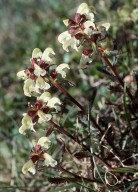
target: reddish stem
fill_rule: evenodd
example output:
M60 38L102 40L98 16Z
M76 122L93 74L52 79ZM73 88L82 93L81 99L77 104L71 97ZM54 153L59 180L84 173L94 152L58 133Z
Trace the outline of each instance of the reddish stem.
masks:
M97 47L97 50L101 57L106 63L107 65L108 63L108 65L116 77L123 88L124 88L124 83L122 79L119 75L117 71L116 71L114 67L110 62L104 55L101 49ZM126 92L130 98L134 105L138 103L137 102L133 96L132 95L129 89L126 87Z
M62 92L68 97L69 97L71 101L75 104L83 111L85 111L84 107L73 98L68 92L55 81L52 79L51 80L52 84ZM90 115L90 119L95 127L103 134L103 132L99 125L97 124L94 118Z
M83 106L81 106L81 104L77 102L74 98L75 97L73 97L62 87L55 81L51 78L51 80L52 84L62 92L68 97L69 97L71 101L77 105L83 112L84 110Z
M52 120L49 121L54 125L54 127L60 131L62 133L66 135L76 142L80 145L84 147L86 150L90 151L89 147L88 147L85 145L81 143L79 143L81 142L77 140L79 139L77 139L68 132L62 127L58 125Z
M55 86L57 88L67 96L69 97L71 101L77 105L82 111L86 111L85 110L82 105L75 100L64 88L59 85L56 81L51 78L51 81L54 87ZM99 130L102 135L104 134L104 132L101 128L96 122L94 118L90 115L90 119L94 126ZM120 156L119 152L117 151L112 142L107 139L106 139L108 144L110 145L116 154L116 155ZM78 141L74 138L76 137L74 137L67 132L65 132L67 133L63 132L75 141L77 142ZM62 128L59 130L62 131ZM86 146L88 150L88 148L86 145L85 148ZM56 127L57 129L57 124Z

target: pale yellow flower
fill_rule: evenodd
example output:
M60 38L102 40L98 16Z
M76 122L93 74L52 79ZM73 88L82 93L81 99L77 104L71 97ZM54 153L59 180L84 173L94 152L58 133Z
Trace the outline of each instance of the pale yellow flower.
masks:
M36 172L35 166L33 162L31 161L33 160L28 160L30 161L26 162L22 168L22 170L23 174L28 175L30 174L28 173L32 173L34 175Z
M66 75L65 69L70 69L69 65L64 63L62 64L60 64L56 69L57 73L60 73L63 79L64 78L66 77Z
M33 127L32 119L26 112L25 114L24 112L22 121L22 125L19 129L19 133L22 134L26 135L25 134L25 132L28 128L29 129L35 132L34 128Z
M46 153L44 153L43 156L45 160L44 159L44 164L47 166L55 167L57 165L57 161L52 158L52 156Z

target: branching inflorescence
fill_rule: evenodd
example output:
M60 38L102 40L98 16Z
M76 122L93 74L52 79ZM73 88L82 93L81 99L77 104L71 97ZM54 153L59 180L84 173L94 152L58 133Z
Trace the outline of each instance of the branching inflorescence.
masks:
M66 78L66 71L70 69L68 64L64 63L57 65L56 62L55 53L52 48L46 48L43 53L39 48L35 48L32 53L32 57L30 61L30 65L28 68L17 73L18 77L24 80L24 94L29 97L35 97L36 101L33 103L28 103L28 112L23 114L22 124L18 131L22 134L25 135L28 130L36 132L35 127L36 124L46 123L52 125L57 130L61 133L65 135L70 139L77 143L83 150L75 155L80 154L79 158L90 158L91 168L94 173L96 168L95 162L95 158L99 164L102 164L105 169L109 171L114 171L111 164L107 163L100 157L93 152L91 144L86 142L83 142L69 132L63 127L54 122L53 118L53 114L57 115L61 110L61 105L62 103L58 97L54 96L52 98L51 86L53 86L60 91L65 95L80 109L83 114L87 114L87 112L83 106L73 97L69 93L68 91L57 82L59 75L63 78ZM112 73L111 77L116 79L117 82L124 88L125 85L122 80L115 68L113 64L109 61L107 56L112 55L112 52L103 46L102 42L105 41L109 27L110 27L110 23L96 23L94 20L94 14L86 3L82 3L78 8L76 13L74 19L70 19L62 20L67 28L67 30L59 35L58 39L62 46L65 51L68 52L71 50L80 51L81 53L80 66L83 69L87 67L92 62L96 54L100 57L110 69ZM92 173L92 177L86 178L78 176L66 170L50 155L46 151L50 146L51 142L49 138L45 136L42 137L36 142L33 141L33 148L30 154L29 161L22 167L22 172L27 175L30 173L35 174L38 167L38 162L40 161L44 163L43 165L53 167L65 172L73 176L74 176L74 182L79 180L93 182L108 184L107 179L99 181L101 177L100 174L98 180ZM109 146L111 151L115 153L117 158L120 162L122 157L114 144L110 139L106 138L104 134L107 131L100 127L100 126L90 114L88 121L92 121L91 122L95 128L97 128L101 135L101 138L104 138ZM133 104L136 104L136 101L128 88L126 88L126 92L128 96L131 100ZM86 135L86 139L87 138L91 137L91 132L88 128L88 135ZM69 181L69 179L65 179L65 181ZM82 140L85 141L84 137Z

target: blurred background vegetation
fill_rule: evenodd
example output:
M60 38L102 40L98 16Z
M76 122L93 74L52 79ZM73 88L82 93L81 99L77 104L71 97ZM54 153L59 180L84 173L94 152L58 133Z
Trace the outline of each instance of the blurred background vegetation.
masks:
M32 51L36 46L43 50L47 47L52 47L56 53L57 63L68 62L71 67L71 71L68 76L69 79L77 85L69 91L81 100L85 106L85 101L89 96L89 85L103 80L104 76L97 72L96 67L99 63L95 61L92 67L84 72L78 70L78 65L80 57L80 53L65 53L57 40L58 35L66 29L61 20L71 17L72 18L79 4L85 1L80 0L36 0L0 0L0 107L0 185L0 189L4 189L1 191L20 191L29 186L31 191L51 191L43 187L44 185L48 184L41 178L26 179L21 172L22 166L26 161L30 147L29 148L28 139L18 133L18 130L21 124L22 113L26 111L28 98L25 97L22 90L23 82L19 81L16 76L16 73L28 66ZM123 52L126 52L125 57L122 57L119 62L120 66L120 70L124 76L131 73L131 71L137 67L138 61L137 55L138 51L138 34L137 36L138 22L135 18L137 13L132 10L138 8L137 0L86 0L85 2L96 9L95 21L107 21L111 23L111 27L108 36L108 44L113 50L113 40L115 40L117 48ZM108 91L102 88L99 92L99 97L97 97L97 103L100 96L104 94ZM90 84L86 80L88 74L90 79Z

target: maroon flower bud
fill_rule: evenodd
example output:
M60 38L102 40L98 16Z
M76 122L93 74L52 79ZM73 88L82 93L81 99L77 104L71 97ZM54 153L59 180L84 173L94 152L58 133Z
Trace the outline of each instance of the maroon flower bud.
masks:
M38 111L42 106L42 101L41 100L37 100L34 105L34 106Z
M46 63L42 60L41 59L39 65L42 69L45 68Z
M56 70L53 70L51 74L52 77L55 78L56 78L57 74L58 74Z
M48 113L49 109L49 108L50 107L46 106L42 109L41 109L43 113L46 113L44 114Z
M92 53L93 49L92 51L92 48L88 48L84 49L82 53L87 56L88 55L91 53Z
M32 73L34 70L34 65L33 67L32 65L28 67L29 72Z
M28 114L31 118L32 117L36 114L36 110L30 110L29 112L28 110Z
M70 19L69 18L68 24L69 26L73 26L77 24L76 23L74 20Z
M39 160L39 156L37 155L33 155L31 158L32 162L34 163Z
M40 153L42 149L41 145L37 145L34 147L34 151L37 153Z

